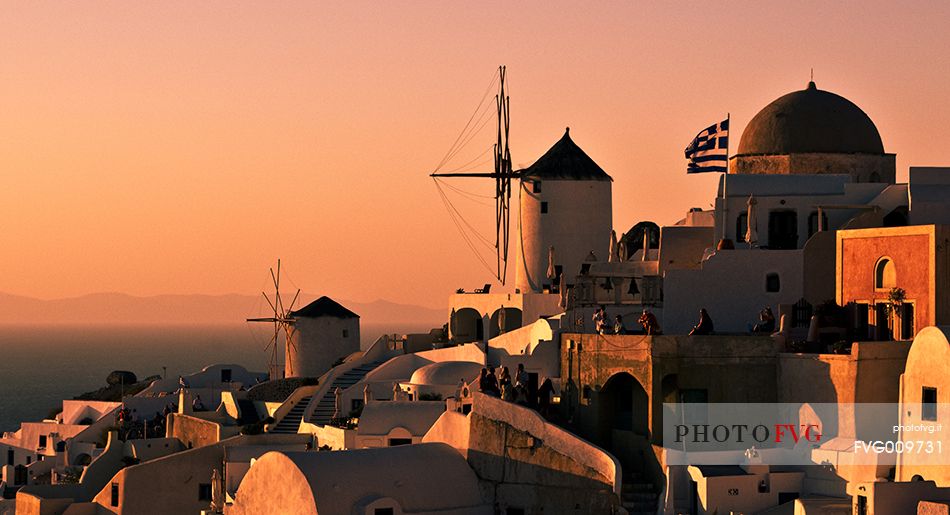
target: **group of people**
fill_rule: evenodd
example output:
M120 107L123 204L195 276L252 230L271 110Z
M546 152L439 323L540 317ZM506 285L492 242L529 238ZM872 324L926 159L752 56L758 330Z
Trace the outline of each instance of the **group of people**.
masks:
M600 334L625 334L626 330L624 324L622 315L619 314L614 317L612 328L609 324L609 320L604 306L600 306L594 313L592 317L595 330Z
M151 437L164 436L166 419L167 415L177 411L177 406L172 403L170 403L164 407L163 412L156 412L151 419L141 416L136 409L130 409L125 406L121 407L116 413L116 421L119 432L120 439L125 440Z
M536 390L532 388L529 375L526 371L523 364L519 364L515 376L511 375L507 366L500 367L500 372L496 375L495 370L489 367L482 368L478 380L478 390L485 394L500 398L506 401L529 407L537 406L542 415L547 416L550 408L551 397L554 391L550 379L543 380Z
M595 330L599 334L627 334L627 330L624 324L623 316L620 314L615 315L612 328L608 323L609 318L605 306L601 306L593 313L592 318ZM644 309L637 321L642 328L644 334L651 335L657 335L662 334L657 318L651 311Z
M626 330L623 324L623 319L621 315L616 315L612 333L607 324L608 317L604 306L600 306L594 313L592 317L596 331L600 334L625 334ZM772 334L776 329L776 318L771 307L765 307L759 312L757 324L749 324L749 332L754 333ZM643 334L650 335L661 335L662 331L656 316L651 311L644 309L637 321L643 330ZM707 310L702 307L699 321L688 334L693 335L707 335L714 334L714 323Z
M608 325L608 315L604 306L599 306L592 316L595 330L599 334L626 334L622 316L618 314L614 318L614 324L612 330ZM765 307L759 312L757 324L749 324L750 333L759 333L772 334L776 329L776 318L771 307ZM661 335L662 331L657 318L651 311L644 309L637 321L646 335ZM700 311L700 321L690 329L689 335L707 335L714 334L714 323L707 310L703 307Z

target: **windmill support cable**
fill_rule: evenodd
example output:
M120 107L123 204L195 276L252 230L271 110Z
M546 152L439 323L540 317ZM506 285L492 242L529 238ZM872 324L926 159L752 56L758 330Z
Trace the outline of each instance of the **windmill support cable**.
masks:
M490 114L491 110L486 109L482 114L476 123L478 124L477 128L473 130L455 150L448 157L446 163L452 159L467 145L471 142L474 137L481 133L491 120ZM444 166L445 162L441 165Z
M445 193L440 188L440 193L446 206L450 211L450 214L453 214L453 218L461 221L479 240L487 249L492 250L491 243L489 239L485 237L478 231L474 227L471 223L466 220L454 205L450 201Z
M449 156L452 152L465 133L472 124L472 121L475 119L489 95L496 82L498 79L498 74L496 72L492 74L492 78L482 98L479 102L466 124L441 161L436 167L437 170L442 167L449 160Z
M456 167L448 170L444 170L445 173L457 172L462 171L469 167L474 165L476 161L485 156L494 149L492 144L487 147L483 151L467 162ZM479 165L488 163L491 159L486 159L482 162L478 163Z
M446 187L460 194L461 195L471 199L494 199L494 195L485 195L479 194L462 189L447 182L441 180L437 178L435 178L441 185Z
M465 242L475 256L482 265L489 273L493 273L490 266L475 246L452 212L450 205L445 197L444 192L443 193L439 187L439 192L452 220L459 232ZM437 189L439 185L436 183Z
M447 195L440 189L440 193L443 197L443 201L447 206L464 225L469 228L469 229L485 246L491 250L491 243L489 239L484 236L469 222L465 218L449 199ZM437 182L437 187L440 186Z
M481 101L452 148L434 172L430 174L433 178L446 177L481 177L494 179L495 187L495 230L494 247L496 258L495 276L503 285L506 283L510 237L510 207L512 179L521 176L512 170L509 142L510 120L510 97L507 93L506 66L499 66L497 74L498 92L495 96L496 138L493 146L494 168L493 173L477 173L464 171L470 163L478 159L474 159L450 172L442 172L442 167L451 159L486 126L489 120L486 116L490 111L487 107L481 112L486 96ZM451 203L437 180L436 185L446 207L470 248L477 253L469 235L461 228L463 224L490 246L490 240L482 237ZM480 254L476 254L486 267L490 269ZM495 84L494 78L489 89Z

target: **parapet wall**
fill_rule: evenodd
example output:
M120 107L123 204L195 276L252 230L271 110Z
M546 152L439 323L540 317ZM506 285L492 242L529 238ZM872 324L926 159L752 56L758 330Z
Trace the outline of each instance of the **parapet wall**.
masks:
M453 412L444 413L424 438L424 442L441 441L458 449L479 477L483 493L504 508L543 507L543 513L577 513L579 509L587 513L612 513L619 501L621 469L618 461L605 451L545 421L534 411L475 392L472 412L466 416Z

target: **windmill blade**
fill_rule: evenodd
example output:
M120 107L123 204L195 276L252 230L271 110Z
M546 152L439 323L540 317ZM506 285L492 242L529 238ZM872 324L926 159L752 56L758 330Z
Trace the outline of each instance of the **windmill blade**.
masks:
M297 349L296 344L293 338L294 327L285 324L284 326L286 342L288 347L292 348L296 351Z
M293 354L294 353L290 352L291 348L296 352L296 345L290 335L285 328L285 356L287 364L287 367L292 373L296 371L294 367Z
M280 260L278 260L278 264L276 276L273 269L270 270L275 288L275 304L277 307L276 312L278 312L278 316L282 316L284 313L283 306L281 298L279 289L280 267Z
M295 304L299 297L300 291L302 290L298 289L288 309L287 314L288 316L293 310L293 308Z
M271 346L276 344L276 332L275 335L271 337L267 344L265 345L264 349L265 353Z
M250 318L246 319L246 322L274 322L278 321L278 319L274 317L267 317L263 318Z
M262 292L262 296L264 297L268 304L274 312L275 313L275 317L278 315L276 307L274 305L267 296L266 293Z

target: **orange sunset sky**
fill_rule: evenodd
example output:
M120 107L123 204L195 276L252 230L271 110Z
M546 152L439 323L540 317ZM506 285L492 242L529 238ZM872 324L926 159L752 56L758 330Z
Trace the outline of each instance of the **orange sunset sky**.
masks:
M670 225L691 208L711 205L718 175L686 176L683 149L697 131L732 112L734 149L742 128L759 109L778 96L806 86L812 66L818 86L845 96L863 108L880 128L886 151L897 153L898 181L906 180L909 165L950 165L946 132L950 115L950 2L432 2L415 0L402 2L5 2L0 17L0 243L0 292L51 298L106 291L145 295L173 293L256 293L267 283L267 268L281 257L295 285L309 292L367 301L379 298L439 307L456 287L478 287L490 279L457 233L428 175L446 152L484 92L497 65L508 65L512 108L511 151L516 168L532 163L570 127L572 136L614 179L614 221L619 233L643 218ZM490 234L492 208L456 198L458 207ZM488 128L454 162L463 164L489 146L494 136ZM454 184L482 195L493 192L490 182L465 180Z

